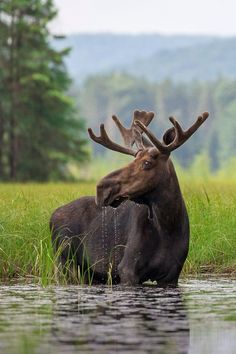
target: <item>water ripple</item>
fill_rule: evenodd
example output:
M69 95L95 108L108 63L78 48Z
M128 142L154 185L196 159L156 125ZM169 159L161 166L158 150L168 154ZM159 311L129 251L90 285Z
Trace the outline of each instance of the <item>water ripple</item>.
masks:
M235 296L236 280L232 279L213 277L209 279L189 279L182 281L178 289L162 289L155 286L126 287L118 286L109 287L103 286L84 287L76 286L58 286L43 288L33 284L26 284L0 285L0 353L92 353L160 353L219 354L223 353L231 354L235 353L236 343L236 300Z

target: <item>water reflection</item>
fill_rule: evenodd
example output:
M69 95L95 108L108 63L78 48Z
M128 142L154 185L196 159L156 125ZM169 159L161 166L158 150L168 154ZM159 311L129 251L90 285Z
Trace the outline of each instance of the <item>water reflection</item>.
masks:
M33 284L25 285L0 285L0 353L5 354L78 353L151 353L226 354L235 354L236 342L236 281L231 279L213 278L208 280L189 279L181 283L180 289L159 289L154 286L148 287L126 288L119 286L111 288L103 286L83 287L74 286L42 288Z
M145 287L133 289L117 287L111 289L103 287L104 288L88 288L78 292L71 291L69 298L67 290L56 293L57 300L53 313L53 325L52 332L54 341L54 345L58 345L58 352L65 352L64 345L73 347L73 351L83 350L94 351L104 353L120 352L151 353L187 353L189 344L189 328L181 292L179 289L158 289L155 287Z

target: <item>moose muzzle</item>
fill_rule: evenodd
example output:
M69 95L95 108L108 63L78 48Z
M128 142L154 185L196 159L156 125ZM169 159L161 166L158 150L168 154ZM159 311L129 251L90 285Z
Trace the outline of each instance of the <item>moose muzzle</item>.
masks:
M120 198L119 194L121 189L120 183L109 181L104 181L102 180L97 186L97 190L95 199L95 203L96 203L98 207L107 206L112 205L114 201L120 199Z

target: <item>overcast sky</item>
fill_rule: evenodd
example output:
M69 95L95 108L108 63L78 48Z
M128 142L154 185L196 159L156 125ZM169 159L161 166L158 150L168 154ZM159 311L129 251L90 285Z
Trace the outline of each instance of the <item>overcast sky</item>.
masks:
M229 36L236 35L236 0L54 0L59 12L58 19L54 21L51 27L53 32L60 33L103 32L128 33L150 33L175 34L207 34L225 36Z

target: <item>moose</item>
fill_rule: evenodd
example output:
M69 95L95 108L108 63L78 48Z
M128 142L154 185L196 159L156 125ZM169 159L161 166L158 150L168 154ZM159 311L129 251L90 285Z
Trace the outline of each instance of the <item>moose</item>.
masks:
M189 219L174 167L170 157L171 152L183 145L205 121L209 115L208 111L201 114L189 129L184 130L174 117L169 118L173 126L166 131L163 136L163 141L158 140L148 127L154 116L154 112L134 111L131 128L125 128L116 116L112 117L122 136L125 145L118 144L110 139L102 123L100 127L100 136L96 136L90 127L88 132L92 140L111 150L132 156L134 160L125 167L112 172L103 178L97 185L96 196L85 196L56 209L51 218L50 223L52 234L52 239L55 251L61 248L59 262L64 270L72 270L72 264L77 273L83 268L85 281L88 281L88 275L92 276L92 283L106 283L110 278L115 284L137 285L149 280L156 281L159 286L176 286L180 274L188 253L189 243Z

